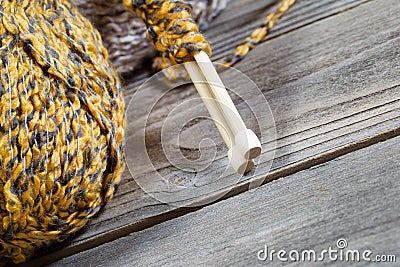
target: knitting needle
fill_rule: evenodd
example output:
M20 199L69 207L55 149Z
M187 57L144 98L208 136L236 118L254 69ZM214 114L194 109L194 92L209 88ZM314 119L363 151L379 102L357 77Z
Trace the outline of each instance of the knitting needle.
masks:
M239 148L241 148L244 153L244 157L248 159L253 159L261 154L261 144L257 137L251 129L247 129L242 119L219 76L214 67L210 59L206 53L201 51L193 55L207 81L212 94L220 105L223 115L227 121L226 127L231 130L232 136Z
M256 135L249 129L247 129L245 125L224 86L207 54L203 52L199 52L194 56L197 64L189 63L185 66L198 91L215 122L218 121L224 127L216 123L218 129L228 148L228 156L232 165L237 172L242 173L247 172L253 168L254 162L252 159L260 155L261 151L261 145Z
M237 173L243 174L249 172L254 166L254 162L252 159L248 160L243 157L240 153L236 153L236 148L234 153L232 153L232 144L233 140L229 137L228 130L226 127L227 123L225 119L222 115L218 107L217 101L212 95L206 80L198 65L194 62L188 62L190 63L185 63L185 67L195 86L198 92L211 116L220 134L228 148L228 157L232 166Z

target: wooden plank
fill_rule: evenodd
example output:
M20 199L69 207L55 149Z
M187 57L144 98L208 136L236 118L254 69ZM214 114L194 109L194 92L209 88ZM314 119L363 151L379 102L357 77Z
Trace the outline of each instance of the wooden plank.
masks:
M378 254L395 255L400 261L400 186L399 182L400 158L400 136L354 152L314 167L272 182L255 190L249 191L181 217L160 224L142 231L58 261L50 266L71 266L75 264L99 266L262 266L298 266L299 262L278 262L276 253L273 261L268 260L264 262L257 259L257 252L266 246L270 249L291 251L313 250L319 252L330 247L337 250L336 241L344 238L348 245L347 249L363 251L368 249L372 251L373 257ZM352 262L332 261L326 256L322 264L332 266L364 266L369 262ZM306 261L303 266L310 266Z
M400 11L394 0L386 1L381 0L369 2L346 12L330 17L276 38L257 47L238 67L257 83L268 100L276 122L277 138L277 148L271 173L267 174L270 162L259 162L259 176L251 175L236 188L234 193L242 192L247 189L249 178L269 181L320 163L362 147L400 134L400 91L398 74L400 69L399 18L393 15ZM84 230L61 249L53 248L53 253L45 252L46 256L36 259L37 263L52 261L145 228L188 212L188 210L161 203L153 199L139 188L129 173L125 172L121 185L114 199L98 217L92 220ZM156 146L159 141L158 136L165 116L179 102L196 96L194 88L182 90L176 89L161 100L161 106L151 117L147 131L152 139L150 146L153 158L160 154ZM190 137L195 133L212 134L219 149L224 146L211 122L197 121L185 129L181 135ZM187 137L182 141L188 156L198 155L197 144ZM214 164L222 167L227 166L226 151L222 150ZM188 111L189 114L207 114L203 106L199 104ZM162 170L167 178L180 173L169 166L165 166ZM228 71L222 75L226 84L235 83L235 76ZM264 110L265 106L250 98L249 102L254 109ZM245 104L237 101L239 112L249 114ZM213 177L218 168L213 168L202 177ZM266 146L274 140L267 138L263 141ZM164 164L161 159L155 158L155 164ZM140 114L142 108L138 106L134 111ZM187 179L189 175L181 172L181 177ZM128 121L128 127L134 127L134 122ZM144 107L148 104L145 97L142 102ZM250 128L255 126L249 118ZM149 89L148 95L154 93ZM269 55L267 61L264 55ZM179 122L178 114L175 118Z

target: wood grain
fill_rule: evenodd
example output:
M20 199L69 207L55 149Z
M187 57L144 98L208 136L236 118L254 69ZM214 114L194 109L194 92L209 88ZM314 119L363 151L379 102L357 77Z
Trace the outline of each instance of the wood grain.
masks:
M265 161L260 161L256 172L244 177L231 193L233 195L248 190L250 178L260 183L270 181L310 167L361 148L400 134L400 82L398 74L400 70L400 20L397 15L400 9L395 0L377 0L373 1L331 1L315 6L318 1L300 1L292 8L301 9L310 19L309 24L300 24L264 43L253 50L244 61L235 66L256 82L269 104L276 123L276 136L267 129L259 129L248 107L261 111L266 110L265 104L256 97L246 94L246 85L237 81L235 72L226 71L221 75L226 85L234 88L243 86L243 93L249 103L245 103L233 94L234 101L249 127L255 130L267 130L263 140ZM53 261L167 220L194 210L161 203L143 192L129 173L125 172L117 194L100 215L91 221L80 234L61 246L42 252L45 256L39 257L28 264L31 266ZM196 97L195 88L174 89L160 101L159 106L151 115L146 130L150 156L164 177L173 181L178 177L190 184L194 174L181 172L166 162L159 149L160 130L168 113L182 101ZM196 158L199 154L197 141L210 136L216 144L218 154L211 168L198 175L199 190L228 166L224 145L212 123L205 120L197 120L183 129L180 147L186 156ZM186 115L208 115L201 102L187 110ZM154 93L156 88L147 91L142 100L143 107L149 104L146 99ZM272 154L268 149L276 145L275 157L269 173ZM219 193L205 190L204 195L206 200ZM284 17L292 22L297 20L291 12ZM136 117L140 118L142 107L138 105L135 109ZM176 121L182 120L182 114L174 114L171 118ZM214 28L225 25L222 15ZM128 112L128 128L135 128L135 121L130 121ZM231 7L235 10L246 10L237 3ZM264 1L254 1L255 9ZM227 174L226 179L234 177L234 171ZM132 136L127 136L127 143L131 140ZM223 192L231 188L222 188ZM144 173L139 178L150 174Z
M279 262L275 256L275 261L261 261L257 259L257 252L266 246L277 251L281 249L302 251L311 249L317 252L330 247L337 249L336 240L344 238L347 242L349 250L371 250L374 256L378 254L395 255L400 261L400 199L399 194L400 136L387 141L376 144L314 167L272 182L259 188L228 199L181 217L162 223L151 228L128 236L61 260L49 266L72 266L76 264L98 266L277 266L310 266L310 262ZM324 266L367 266L368 262L351 262L331 261L327 256L323 262ZM386 266L396 266L393 261ZM369 267L378 264L370 262Z

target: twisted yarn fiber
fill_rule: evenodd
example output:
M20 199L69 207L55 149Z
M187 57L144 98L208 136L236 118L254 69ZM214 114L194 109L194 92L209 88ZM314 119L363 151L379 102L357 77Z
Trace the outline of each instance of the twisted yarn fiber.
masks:
M115 185L119 182L123 169L122 148L124 124L124 107L120 82L107 62L107 53L101 42L100 34L66 0L0 0L0 7L0 175L0 258L11 260L16 263L25 261L36 249L64 239L81 228L112 197Z
M191 6L187 3L182 1L172 0L162 1L164 0L123 0L124 5L129 9L138 14L142 19L146 25L147 29L147 37L152 40L160 55L154 60L153 67L156 69L162 69L178 63L189 61L193 61L195 53L202 51L206 52L211 57L211 47L200 32L195 22L191 17Z

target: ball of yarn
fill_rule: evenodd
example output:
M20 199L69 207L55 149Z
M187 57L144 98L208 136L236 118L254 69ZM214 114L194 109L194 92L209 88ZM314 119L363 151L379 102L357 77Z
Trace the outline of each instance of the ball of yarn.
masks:
M17 263L25 261L36 249L64 239L84 226L89 219L111 198L123 170L122 149L124 126L124 106L120 82L107 61L107 53L101 42L100 35L80 13L65 0L11 0L1 1L0 10L0 80L0 257Z

